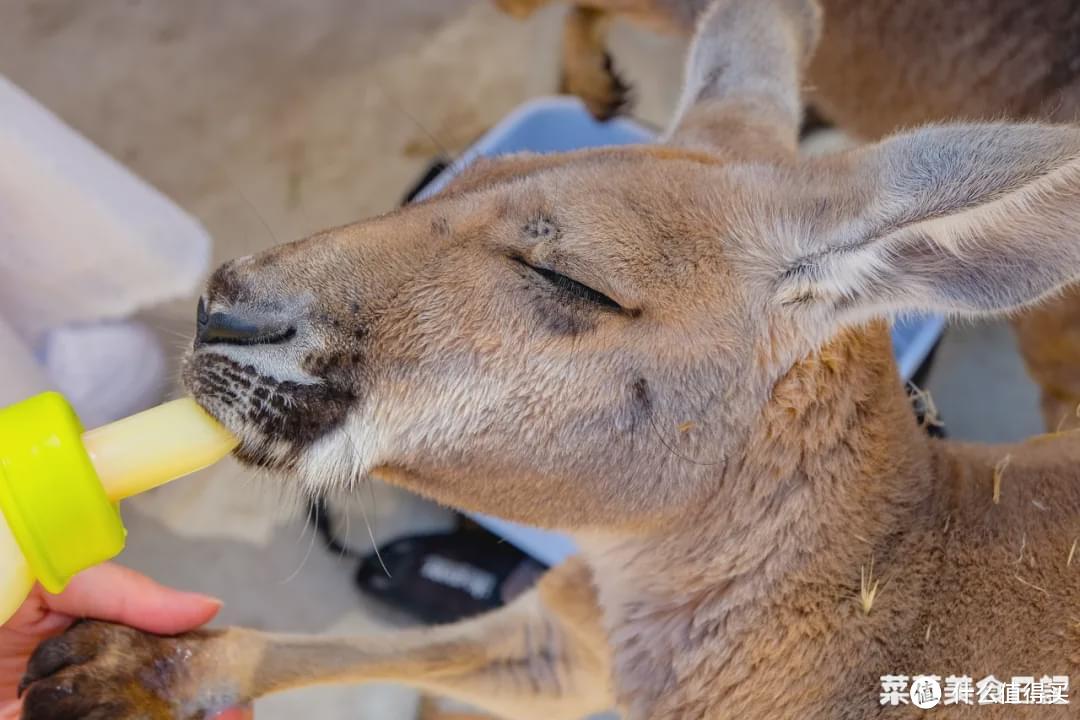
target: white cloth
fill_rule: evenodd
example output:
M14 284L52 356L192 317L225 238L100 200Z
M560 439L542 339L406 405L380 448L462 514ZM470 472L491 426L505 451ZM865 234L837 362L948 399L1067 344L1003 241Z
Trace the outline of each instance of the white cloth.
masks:
M195 219L76 132L18 88L0 76L0 248L0 400L6 404L51 385L72 394L71 400L88 426L136 408L163 387L165 369L160 348L145 328L116 323L142 308L193 294L209 266L209 235ZM34 367L35 352L52 377L47 382Z
M42 360L48 377L75 408L84 427L91 428L134 413L158 403L164 394L167 369L165 355L158 339L151 330L141 323L129 321L105 321L98 323L60 328L46 333Z
M23 341L0 316L0 408L19 401L26 397L48 389L52 386L46 376L43 368L38 365Z

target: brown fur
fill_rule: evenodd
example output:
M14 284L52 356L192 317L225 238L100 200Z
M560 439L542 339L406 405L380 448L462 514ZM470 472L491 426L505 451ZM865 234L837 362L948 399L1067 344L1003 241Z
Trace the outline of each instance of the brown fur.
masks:
M924 123L961 120L1038 119L1070 123L1080 118L1080 5L1070 0L968 0L960 3L935 0L902 0L888 3L859 0L822 0L826 19L822 40L807 73L808 97L820 113L847 131L870 141ZM597 59L606 57L603 15L622 15L661 30L688 32L707 0L582 0L568 16L563 45L564 89L583 98L593 115L606 118L627 105L627 86L616 74L599 72ZM1044 421L1049 430L1080 426L1080 291L1074 291L1014 318L1021 354L1041 390ZM501 8L518 16L527 15L551 0L498 0Z
M917 427L895 369L883 314L920 309L972 315L1009 311L1041 301L1080 275L1080 128L988 125L930 128L829 158L801 158L796 153L801 75L819 35L820 13L812 0L719 0L705 16L691 52L683 100L665 145L509 158L479 165L431 201L227 264L208 285L207 309L277 329L267 344L200 344L188 360L184 378L198 401L240 436L242 459L284 472L311 491L354 484L371 474L455 506L571 532L583 550L506 608L466 623L347 639L281 636L238 629L161 639L105 624L83 624L38 649L26 680L25 718L193 718L266 693L319 682L394 680L446 694L512 719L566 720L617 705L629 720L917 717L920 711L880 707L878 677L885 674L1074 675L1080 670L1080 563L1070 556L1080 534L1080 444L1071 432L997 448L931 441ZM983 706L980 718L1070 717L1071 707ZM968 716L951 705L934 711L941 717ZM551 279L554 271L592 288ZM860 591L878 584L872 604Z
M606 120L620 113L631 101L628 87L615 70L611 56L604 48L603 38L606 34L610 18L609 14L594 9L574 6L569 11L564 23L564 33L562 51L562 72L559 89L560 93L576 95L583 100L597 119Z

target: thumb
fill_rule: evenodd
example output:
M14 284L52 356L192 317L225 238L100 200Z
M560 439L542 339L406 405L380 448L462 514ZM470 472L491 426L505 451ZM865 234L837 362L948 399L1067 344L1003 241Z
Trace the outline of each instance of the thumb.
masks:
M206 623L216 615L222 604L219 600L200 594L182 592L165 587L134 571L112 563L106 563L86 570L76 576L61 594L45 596L45 602L51 610L73 617L99 619L127 625L146 631L161 634L175 634L196 628Z

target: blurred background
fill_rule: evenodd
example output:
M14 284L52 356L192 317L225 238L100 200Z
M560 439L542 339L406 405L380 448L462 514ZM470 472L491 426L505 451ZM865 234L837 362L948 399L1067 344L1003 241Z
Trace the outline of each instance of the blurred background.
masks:
M555 92L562 7L550 7L524 23L502 15L487 0L184 0L8 0L0 5L0 73L200 220L214 239L211 264L394 208L436 157L457 154L525 99ZM292 631L347 633L410 620L361 596L352 580L357 562L326 550L316 538L307 506L277 480L258 478L229 462L129 501L123 511L131 536L123 561L166 583L215 594L227 603L218 622ZM1033 387L1024 374L1007 327L993 323L949 328L927 382L952 437L993 441L1018 438L1041 431ZM635 88L634 118L662 126L679 92L683 42L619 26L612 46L618 64ZM447 511L386 487L375 486L363 497L341 501L337 533L355 548L453 525ZM366 686L302 691L260 702L258 718L415 718L420 713L416 693L400 687ZM140 317L161 342L170 379L193 326L195 295L145 312Z

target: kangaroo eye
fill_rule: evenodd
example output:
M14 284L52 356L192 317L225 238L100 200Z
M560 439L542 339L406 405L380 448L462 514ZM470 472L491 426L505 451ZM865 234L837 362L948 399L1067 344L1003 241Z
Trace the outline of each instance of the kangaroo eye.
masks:
M574 299L583 300L611 309L622 311L622 306L604 294L564 275L548 269L531 265L520 258L513 258L517 263L543 279L561 294Z

